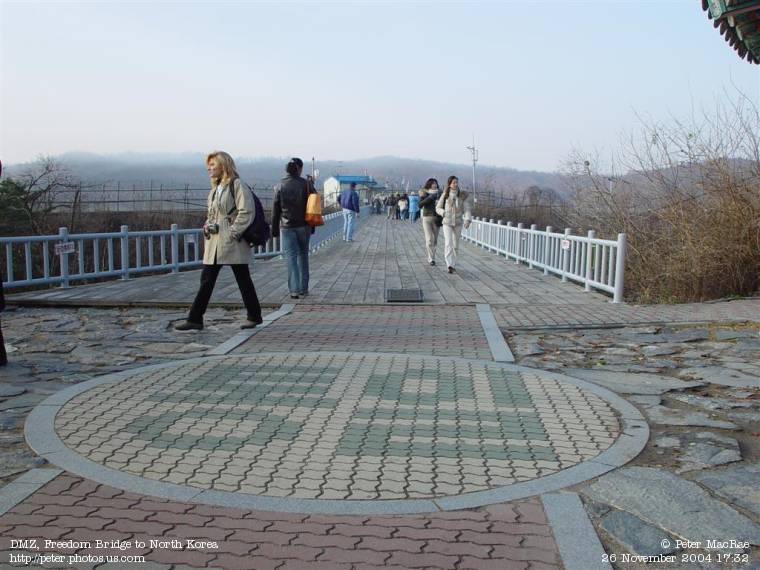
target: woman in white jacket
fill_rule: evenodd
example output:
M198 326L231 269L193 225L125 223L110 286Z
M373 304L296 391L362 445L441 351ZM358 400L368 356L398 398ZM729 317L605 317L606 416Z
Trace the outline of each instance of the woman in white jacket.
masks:
M471 206L468 193L459 189L457 176L449 176L446 188L436 204L436 212L443 217L443 231L445 244L444 255L450 274L455 272L455 268L458 252L459 238L463 227L468 228L471 222Z

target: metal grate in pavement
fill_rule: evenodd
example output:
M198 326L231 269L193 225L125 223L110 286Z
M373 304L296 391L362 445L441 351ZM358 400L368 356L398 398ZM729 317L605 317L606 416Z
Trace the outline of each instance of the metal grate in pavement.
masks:
M386 302L422 302L423 298L422 289L386 289Z

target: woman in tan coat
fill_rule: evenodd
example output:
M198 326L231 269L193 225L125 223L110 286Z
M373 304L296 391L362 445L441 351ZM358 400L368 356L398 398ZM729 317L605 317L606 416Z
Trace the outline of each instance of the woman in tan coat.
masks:
M252 194L241 182L232 157L225 152L215 151L207 155L206 164L211 183L211 190L207 200L208 216L203 228L205 244L203 268L200 279L200 287L189 313L187 321L176 326L175 330L203 330L203 317L212 294L215 283L222 266L229 265L233 271L247 311L247 320L240 328L252 328L262 323L261 308L250 274L248 265L251 255L251 249L247 242L240 239L246 228L252 223L255 212Z

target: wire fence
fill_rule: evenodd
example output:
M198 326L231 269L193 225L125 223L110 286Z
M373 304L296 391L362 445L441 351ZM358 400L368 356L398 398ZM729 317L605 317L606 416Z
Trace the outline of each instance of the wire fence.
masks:
M169 186L162 184L154 184L144 185L115 183L111 184L91 185L56 189L53 204L67 210L76 209L83 212L151 212L174 211L192 212L205 211L210 187L200 187L187 184L180 186ZM266 210L271 210L274 193L274 187L257 187L253 189Z

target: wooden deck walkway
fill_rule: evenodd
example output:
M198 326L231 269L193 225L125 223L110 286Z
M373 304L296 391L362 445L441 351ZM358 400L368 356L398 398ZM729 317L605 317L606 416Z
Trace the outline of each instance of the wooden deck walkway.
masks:
M484 303L515 306L556 305L591 305L588 309L607 307L610 298L600 293L584 291L582 287L505 260L478 247L462 242L457 273L449 276L443 258L443 237L441 233L436 256L439 265L431 268L425 259L422 224L387 220L383 216L371 216L362 220L352 244L335 240L311 257L310 297L296 302L314 304L385 304L385 290L389 288L422 288L426 304L463 304ZM179 273L139 277L124 281L114 281L9 295L9 301L27 305L90 306L185 306L190 304L198 288L199 270ZM285 261L281 259L255 261L252 265L252 275L262 305L277 306L290 300L287 289ZM225 270L221 274L211 301L212 305L243 305L231 271Z

